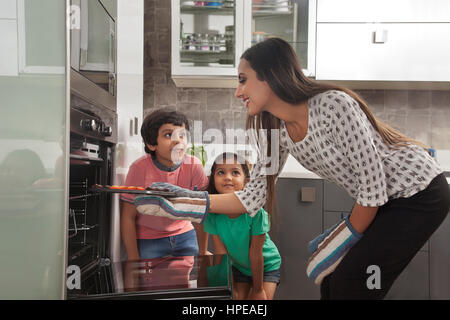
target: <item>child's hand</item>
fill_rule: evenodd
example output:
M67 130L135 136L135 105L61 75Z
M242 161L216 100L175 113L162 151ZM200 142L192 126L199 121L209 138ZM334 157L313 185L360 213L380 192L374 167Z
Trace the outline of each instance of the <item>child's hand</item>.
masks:
M247 299L250 300L267 300L267 297L265 292L264 289L262 289L258 291L251 290Z

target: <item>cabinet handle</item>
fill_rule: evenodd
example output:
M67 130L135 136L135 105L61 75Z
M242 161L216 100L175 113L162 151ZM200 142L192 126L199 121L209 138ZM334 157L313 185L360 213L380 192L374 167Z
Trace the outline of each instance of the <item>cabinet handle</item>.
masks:
M373 32L373 43L377 43L381 44L387 42L387 30L381 29L380 29Z
M313 187L302 187L301 190L300 198L301 202L315 202L315 193L316 189Z

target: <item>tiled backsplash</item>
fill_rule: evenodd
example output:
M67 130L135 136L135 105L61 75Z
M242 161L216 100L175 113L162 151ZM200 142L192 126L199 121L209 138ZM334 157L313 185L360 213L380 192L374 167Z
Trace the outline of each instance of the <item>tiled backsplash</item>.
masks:
M144 116L154 110L161 108L171 108L185 113L192 120L202 120L202 131L212 128L219 128L225 133L225 128L244 128L246 113L242 102L234 97L234 89L219 89L177 88L171 78L170 52L171 44L171 33L170 1L164 0L145 0L144 97ZM367 101L371 109L378 118L411 137L419 140L437 149L450 149L450 91L377 90L358 90L357 92Z

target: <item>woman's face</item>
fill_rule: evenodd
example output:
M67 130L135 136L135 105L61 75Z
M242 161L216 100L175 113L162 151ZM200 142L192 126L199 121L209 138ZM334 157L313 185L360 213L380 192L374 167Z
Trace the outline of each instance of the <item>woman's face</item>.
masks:
M222 164L216 164L216 168L214 172L214 185L218 193L222 194L231 193L238 191L243 189L245 184L245 175L241 165L233 161Z
M257 74L251 67L248 61L244 59L241 59L238 69L238 77L239 83L237 88L235 92L235 97L242 99L247 109L247 113L252 116L261 113L262 111L266 111L267 105L271 97L272 91L266 81L262 81L257 78Z

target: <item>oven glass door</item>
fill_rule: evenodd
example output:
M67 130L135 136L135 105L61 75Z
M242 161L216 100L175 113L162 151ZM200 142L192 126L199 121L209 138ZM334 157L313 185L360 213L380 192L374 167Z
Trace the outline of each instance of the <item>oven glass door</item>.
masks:
M68 297L81 294L82 295L103 294L111 291L112 285L108 256L111 203L110 194L93 192L90 187L95 184L101 184L106 185L111 184L112 170L112 159L114 147L109 143L80 136L72 133L71 138L70 169L69 221L68 238L68 266L79 269L79 283L68 281Z

